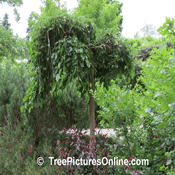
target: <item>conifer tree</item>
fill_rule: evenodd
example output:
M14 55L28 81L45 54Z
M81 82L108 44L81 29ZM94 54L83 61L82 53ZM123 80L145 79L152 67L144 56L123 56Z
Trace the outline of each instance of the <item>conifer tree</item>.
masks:
M11 24L9 22L9 16L6 12L3 18L2 24L6 29L7 30L10 28Z

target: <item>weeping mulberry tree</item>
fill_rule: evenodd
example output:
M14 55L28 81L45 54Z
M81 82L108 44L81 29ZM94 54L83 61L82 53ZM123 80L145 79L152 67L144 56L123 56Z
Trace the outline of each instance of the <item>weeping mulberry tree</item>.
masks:
M49 10L45 11L43 8L41 16L34 14L36 21L31 21L31 25L33 29L30 35L31 39L30 45L31 51L31 63L33 67L32 80L31 85L24 100L26 102L24 106L20 107L22 112L25 107L25 111L30 112L38 101L42 106L44 100L49 94L52 96L57 96L58 89L64 89L65 86L74 79L77 79L77 84L82 95L88 92L90 97L90 134L92 139L94 137L95 119L95 108L93 94L95 89L94 84L95 81L105 82L105 85L108 86L111 79L115 79L117 75L123 74L128 75L130 74L133 67L133 58L122 40L120 41L114 38L112 34L105 32L100 38L96 38L95 30L89 21L82 17L72 17L64 10L59 9L55 10L56 6L52 3ZM93 144L93 139L92 140L91 145Z

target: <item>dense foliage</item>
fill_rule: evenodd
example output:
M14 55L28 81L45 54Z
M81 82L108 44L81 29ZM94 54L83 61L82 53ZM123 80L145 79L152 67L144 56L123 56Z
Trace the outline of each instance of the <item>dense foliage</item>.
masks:
M159 50L155 48L151 56L147 61L140 66L144 69L141 72L140 80L142 80L146 87L147 91L144 92L144 96L138 93L138 90L143 88L137 84L133 90L127 90L127 88L121 89L113 82L113 84L107 92L103 86L103 84L97 88L96 97L96 102L103 108L99 112L101 117L105 119L100 122L104 127L105 125L104 121L108 120L108 127L117 129L120 128L124 131L120 135L125 137L128 149L128 156L141 157L149 158L150 164L145 170L144 168L145 174L163 174L168 171L172 171L167 174L173 174L174 166L174 137L175 133L174 118L174 89L174 76L175 70L174 68L175 52L174 48L169 48L165 46ZM165 28L168 28L166 24L174 24L174 21L167 18L166 23L158 30L174 43L175 39L175 34L170 32ZM174 27L170 29L174 32ZM140 116L144 116L141 119ZM162 30L165 29L165 32ZM126 127L129 126L129 129Z
M102 39L98 39L98 40L94 42L95 32L90 24L83 22L84 18L78 18L81 23L79 24L73 19L70 18L65 11L61 11L52 3L49 8L49 10L42 9L43 14L39 17L37 14L33 14L37 20L36 22L30 20L30 26L35 29L31 34L32 40L36 42L30 42L30 46L32 50L31 54L33 59L32 63L35 69L40 69L41 73L40 76L41 80L44 85L47 80L47 85L53 84L52 89L55 89L59 84L60 88L63 80L63 86L69 80L78 76L79 80L83 86L87 88L88 79L87 78L88 71L87 70L93 62L89 59L93 52L95 59L95 65L97 70L96 78L108 79L105 75L109 68L113 70L107 74L113 75L115 71L116 73L117 73L124 72L129 74L132 67L132 57L129 53L129 51L121 40L117 44L111 34L105 34ZM41 93L47 94L51 90L48 86L42 88L42 83L40 85L40 89ZM95 47L101 44L102 51ZM36 91L34 86L31 92ZM108 54L110 60L105 58ZM116 71L115 66L119 67L117 72ZM59 11L56 11L53 9L57 9ZM54 66L58 64L58 67ZM54 11L55 13L50 13ZM48 64L50 62L53 64ZM123 71L126 69L128 71ZM89 48L91 51L89 52ZM117 57L115 53L118 55ZM42 56L42 60L40 59Z
M161 37L157 39L152 37L153 36L149 36L145 37L132 39L127 39L126 37L126 42L130 45L134 55L138 55L139 54L139 50L144 48L148 48L148 47L162 44L166 44L167 41L166 40L164 37Z
M108 31L109 33L113 33L114 37L115 36L121 33L122 29L122 25L123 19L121 15L119 14L122 12L121 9L123 4L118 1L104 0L103 1L99 0L81 0L78 7L74 10L73 15L78 16L82 16L89 20L92 23L96 30L96 36L99 37L104 31Z
M0 62L1 64L2 60L6 59L12 61L15 65L15 60L18 59L18 60L22 60L26 58L28 59L29 55L29 51L26 46L26 42L25 39L21 38L20 38L16 35L13 34L13 30L11 29L6 30L6 28L2 25L0 25Z
M11 62L6 60L7 61L1 62L3 63L0 67L0 113L2 126L5 121L5 118L9 120L7 121L12 123L15 122L13 116L14 118L14 113L17 117L17 119L21 119L21 115L20 108L23 103L22 100L24 97L26 92L29 85L29 83L28 79L30 78L30 74L27 71L24 64L18 65L14 65L12 66Z

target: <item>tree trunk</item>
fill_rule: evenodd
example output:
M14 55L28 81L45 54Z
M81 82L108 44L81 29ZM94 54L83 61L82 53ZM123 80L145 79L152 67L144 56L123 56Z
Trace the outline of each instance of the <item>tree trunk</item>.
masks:
M90 142L90 147L91 151L95 156L95 151L93 147L93 146L95 143L95 136L94 132L95 126L95 103L93 95L94 95L94 71L92 66L91 66L90 81L89 79L90 85L90 91L91 89L93 93L91 94L90 95L90 139L91 137Z

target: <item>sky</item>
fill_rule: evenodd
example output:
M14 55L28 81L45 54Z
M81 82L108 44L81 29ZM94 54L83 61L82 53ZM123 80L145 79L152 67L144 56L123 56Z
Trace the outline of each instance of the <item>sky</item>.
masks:
M119 0L119 2L123 3L122 13L123 19L123 28L122 35L125 37L130 38L134 38L134 36L140 29L144 27L145 24L153 24L157 30L160 26L162 26L166 19L166 17L175 18L174 5L174 0L168 0L164 1L156 0ZM20 13L21 18L19 24L16 22L13 13L13 8L8 6L5 2L3 5L0 5L0 20L2 20L5 13L9 13L9 22L11 23L11 27L13 30L14 34L18 33L18 36L22 38L26 37L26 30L28 26L28 22L27 21L31 11L33 11L39 14L40 14L40 6L43 6L41 2L41 0L23 0L23 6L17 8L19 13ZM67 5L68 10L78 7L78 3L77 0L61 0L61 6L65 1Z

